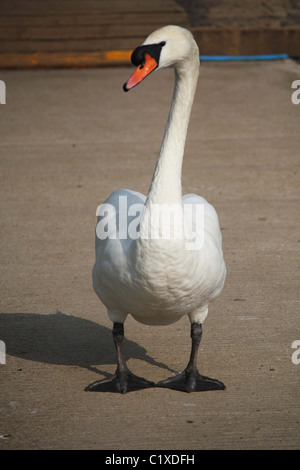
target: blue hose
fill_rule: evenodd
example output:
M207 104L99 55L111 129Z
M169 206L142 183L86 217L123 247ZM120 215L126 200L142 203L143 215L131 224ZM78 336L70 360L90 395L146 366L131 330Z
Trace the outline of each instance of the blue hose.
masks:
M200 56L200 60L203 61L241 61L262 60L272 60L285 59L289 58L288 54L283 53L281 54L275 54L253 55L241 55L243 56L236 55L224 56L220 55L214 56L216 55L208 55Z

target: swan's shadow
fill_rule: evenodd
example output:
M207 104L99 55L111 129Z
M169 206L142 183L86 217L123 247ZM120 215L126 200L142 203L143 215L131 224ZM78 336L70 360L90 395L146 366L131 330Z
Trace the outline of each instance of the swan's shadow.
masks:
M7 355L16 356L28 360L63 365L74 365L92 370L108 378L112 375L94 366L112 364L116 365L116 355L113 344L111 329L89 320L58 312L54 314L14 313L0 313L0 339L5 342ZM124 349L126 360L133 358L139 359L173 372L167 365L156 361L148 355L146 350L135 342L124 338Z

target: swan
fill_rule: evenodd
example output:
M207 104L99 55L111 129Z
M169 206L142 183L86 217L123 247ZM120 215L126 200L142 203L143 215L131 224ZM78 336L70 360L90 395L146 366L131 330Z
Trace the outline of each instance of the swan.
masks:
M225 385L218 380L200 375L197 368L197 354L202 335L202 325L208 313L208 306L221 292L225 283L226 270L222 248L222 238L217 214L213 206L202 197L192 194L182 196L181 177L183 155L188 125L199 73L199 50L191 32L179 26L170 25L158 29L149 35L143 43L132 52L131 61L137 68L123 87L126 92L133 88L152 72L167 67L174 67L175 81L172 102L164 135L149 191L147 196L135 191L125 189L113 192L97 210L96 241L96 258L93 270L93 286L96 293L106 307L108 315L113 324L112 334L117 356L117 369L112 378L96 381L86 387L87 391L122 393L157 386L188 392L225 389ZM127 367L123 352L124 324L128 313L141 323L149 325L168 325L187 315L190 321L191 351L187 367L181 373L156 383L135 375Z

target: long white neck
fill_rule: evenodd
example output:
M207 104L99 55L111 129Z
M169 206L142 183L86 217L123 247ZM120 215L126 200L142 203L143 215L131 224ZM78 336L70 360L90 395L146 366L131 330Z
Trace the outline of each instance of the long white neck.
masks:
M173 97L168 119L159 155L155 169L146 204L172 204L181 203L182 199L181 180L182 164L187 131L199 73L199 59L197 54L197 56L175 68L175 83Z

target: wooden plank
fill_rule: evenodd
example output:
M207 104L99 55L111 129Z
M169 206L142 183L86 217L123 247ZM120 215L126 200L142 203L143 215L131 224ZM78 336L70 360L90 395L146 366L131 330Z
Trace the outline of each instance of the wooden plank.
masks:
M17 29L13 27L2 27L0 31L0 40L6 41L25 40L23 41L33 40L50 41L80 39L86 40L89 39L114 38L145 37L158 27L166 25L163 19L159 21L161 22L142 24L125 24L120 27L120 25L110 24L101 25L97 26L93 25L78 25L78 27L70 26L58 26L48 27L40 26L34 27L28 26Z
M57 41L13 41L8 43L2 42L0 46L0 52L39 52L71 52L80 51L78 52L87 51L85 52L91 51L92 52L104 50L120 50L133 49L138 45L142 43L145 38L144 36L142 37L131 38L123 39L125 38L99 39L93 39L85 41L83 40Z
M112 0L27 0L0 0L0 11L6 15L20 15L35 14L46 15L55 12L61 13L68 12L68 13L75 12L80 13L88 11L89 12L103 12L107 11L122 12L130 11L141 12L157 10L155 11L182 11L183 9L175 2L171 0Z
M59 68L74 67L78 68L112 66L120 66L129 65L132 52L132 50L119 51L109 50L110 51L87 52L89 53L59 52L56 53L52 52L21 53L6 53L0 54L0 69L11 69L46 68Z
M39 51L42 52L54 52L89 51L93 52L103 50L120 50L133 49L143 42L145 38L145 35L139 37L119 38L111 38L82 40L69 40L61 41L63 40L51 41L33 41L35 40L21 41L18 40L6 42L4 41L0 42L0 53L5 52L20 52L31 53Z
M92 15L88 13L80 15L76 14L64 14L45 16L5 16L4 15L0 16L0 27L23 27L28 26L33 27L42 25L46 27L51 26L68 26L89 25L103 25L107 24L122 25L156 23L188 25L187 17L185 12L177 12L167 11L162 14L160 11L150 11L145 14L132 12L120 13L104 12Z

